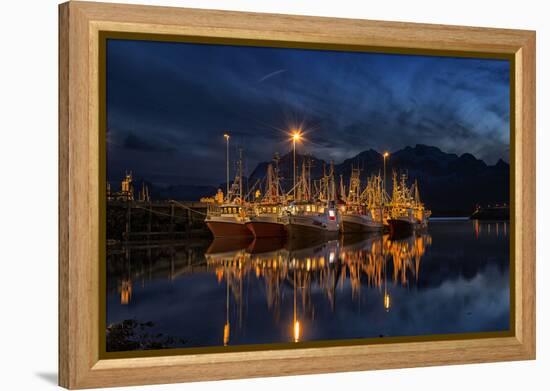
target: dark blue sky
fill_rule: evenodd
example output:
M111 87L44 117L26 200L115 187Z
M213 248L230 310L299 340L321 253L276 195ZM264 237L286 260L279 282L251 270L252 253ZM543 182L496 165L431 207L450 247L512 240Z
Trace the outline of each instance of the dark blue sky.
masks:
M395 151L409 145L424 144L436 146L446 152L470 153L492 165L500 158L509 162L509 62L504 60L469 59L422 56L209 45L120 40L107 40L107 136L108 180L117 182L126 169L133 170L136 176L157 184L216 185L225 181L225 148L223 133L230 132L233 157L237 143L243 147L247 169L252 170L258 162L270 160L274 152L285 153L292 148L286 133L292 127L302 125L307 139L298 149L322 159L339 162L368 149Z

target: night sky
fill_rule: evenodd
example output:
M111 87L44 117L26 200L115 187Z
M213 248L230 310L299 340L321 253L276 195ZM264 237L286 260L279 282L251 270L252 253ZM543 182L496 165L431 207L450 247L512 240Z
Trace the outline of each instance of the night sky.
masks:
M270 160L276 151L283 155L291 150L288 129L301 126L306 138L297 151L338 163L368 149L395 151L404 147L424 144L436 146L445 152L470 153L489 164L495 164L499 158L509 162L509 62L504 60L469 59L422 56L209 45L121 40L109 40L107 46L107 136L108 180L118 182L125 170L133 170L135 176L159 185L217 185L225 181L225 131L231 135L231 154L235 157L237 145L243 147L247 174L254 169L257 163Z

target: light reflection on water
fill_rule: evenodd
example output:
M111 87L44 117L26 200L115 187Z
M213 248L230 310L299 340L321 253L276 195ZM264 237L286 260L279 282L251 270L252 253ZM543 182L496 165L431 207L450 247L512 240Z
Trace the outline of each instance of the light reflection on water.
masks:
M316 243L286 242L274 239L250 241L228 240L197 240L186 243L158 244L134 243L126 247L110 247L108 253L107 324L112 325L127 319L153 323L152 331L182 339L169 347L195 347L396 336L405 336L507 330L509 326L509 243L508 222L452 221L434 221L426 232L420 232L406 238L392 239L387 235L345 236L338 240Z

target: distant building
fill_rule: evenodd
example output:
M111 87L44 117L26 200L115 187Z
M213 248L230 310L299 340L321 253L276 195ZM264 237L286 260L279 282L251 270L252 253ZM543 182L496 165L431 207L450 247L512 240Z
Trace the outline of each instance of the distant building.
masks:
M224 194L222 190L220 189L218 189L217 193L215 196L211 197L204 197L200 198L200 202L205 203L210 203L215 204L213 203L222 204L224 201Z
M107 200L128 201L134 201L134 193L133 178L131 170L130 172L126 172L124 179L121 182L121 190L118 192L112 192L111 189L110 183L107 183ZM146 194L148 201L149 199L149 192L147 187L144 194ZM142 192L145 190L142 187ZM140 193L140 198L141 196L142 193Z

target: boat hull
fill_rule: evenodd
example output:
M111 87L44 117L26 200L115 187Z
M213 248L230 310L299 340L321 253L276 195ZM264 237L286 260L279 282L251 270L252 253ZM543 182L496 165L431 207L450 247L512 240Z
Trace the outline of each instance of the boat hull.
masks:
M345 233L373 232L378 232L383 229L383 225L379 223L367 219L361 216L347 215L342 216L342 231Z
M256 221L246 222L246 226L251 233L252 233L254 237L259 238L282 237L286 236L286 231L284 225L280 223L268 222Z
M411 221L404 219L389 219L388 222L390 230L390 235L393 237L399 237L406 236L412 234L415 228L415 224Z
M313 218L307 218L294 216L289 218L289 222L286 226L286 231L289 238L334 238L338 237L339 229L338 225L335 222L332 227Z
M245 224L240 222L211 221L205 222L215 238L240 237L238 238L247 237L252 238L252 234Z

